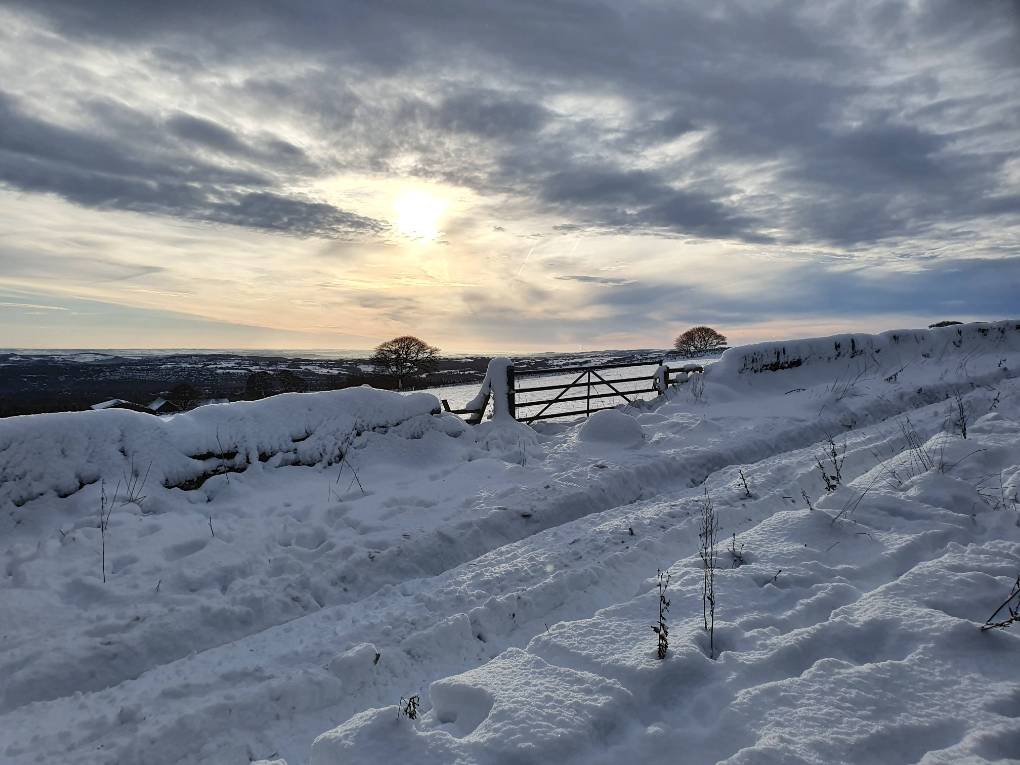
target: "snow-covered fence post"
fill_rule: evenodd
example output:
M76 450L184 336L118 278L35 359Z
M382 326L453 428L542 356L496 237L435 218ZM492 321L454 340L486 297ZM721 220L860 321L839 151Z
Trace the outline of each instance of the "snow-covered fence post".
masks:
M668 388L669 380L669 368L664 362L659 365L654 374L653 386L659 394L664 394Z
M506 382L507 386L506 395L507 410L511 419L515 419L516 411L515 388L515 367L511 361L506 368Z
M464 406L464 410L473 410L477 412L477 417L473 415L468 421L472 423L480 423L491 395L493 401L493 420L515 419L516 404L515 399L515 373L512 361L504 357L490 359L479 393Z

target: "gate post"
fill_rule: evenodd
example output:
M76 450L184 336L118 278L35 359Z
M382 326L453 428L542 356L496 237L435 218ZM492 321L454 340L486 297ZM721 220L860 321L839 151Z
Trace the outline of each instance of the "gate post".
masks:
M506 373L507 389L506 393L507 397L507 409L510 417L516 419L515 373L515 368L512 362L506 368Z

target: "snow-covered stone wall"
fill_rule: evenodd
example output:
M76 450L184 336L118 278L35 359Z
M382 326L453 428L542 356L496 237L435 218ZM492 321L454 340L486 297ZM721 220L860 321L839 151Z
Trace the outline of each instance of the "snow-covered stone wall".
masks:
M112 493L118 481L127 486L135 477L146 476L146 484L188 488L217 473L242 470L257 463L310 465L337 460L352 439L362 432L396 426L420 418L429 418L440 411L439 400L427 393L405 395L362 387L336 391L282 394L257 401L210 405L166 418L121 409L32 415L0 419L0 507L10 502L17 506L48 493L67 496L103 478Z
M719 381L741 375L788 370L809 367L846 367L849 360L859 360L860 365L885 369L930 359L938 361L949 355L987 354L1020 350L1020 319L990 323L981 322L920 330L893 330L877 334L843 334L824 337L754 344L728 349L709 371L711 379Z

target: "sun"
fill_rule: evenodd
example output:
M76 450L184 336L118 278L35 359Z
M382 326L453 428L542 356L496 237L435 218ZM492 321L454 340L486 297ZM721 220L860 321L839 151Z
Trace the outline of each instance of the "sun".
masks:
M446 200L426 192L416 190L403 192L394 200L395 225L398 233L406 238L427 242L435 241L441 236L440 219L447 206Z

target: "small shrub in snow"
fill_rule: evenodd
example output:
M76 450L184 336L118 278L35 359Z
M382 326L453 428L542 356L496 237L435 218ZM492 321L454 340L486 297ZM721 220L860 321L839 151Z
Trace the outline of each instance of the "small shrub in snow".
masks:
M879 481L883 476L882 472L875 476L871 482L863 491L858 494L852 495L846 500L838 513L832 517L831 524L833 525L838 521L850 517L856 510L863 500Z
M743 551L744 545L742 542L739 548L737 547L735 533L733 533L731 539L731 543L729 551L733 568L737 568L745 564L746 562L743 556Z
M909 363L901 367L891 374L882 379L886 382L892 384L897 382L899 374L905 370L909 364Z
M399 709L398 716L402 716L412 720L416 720L418 716L418 711L420 703L420 698L417 694L407 698L401 697L399 704Z
M152 463L151 459L144 475L140 475L133 465L129 474L125 474L124 479L125 491L123 496L120 501L122 505L134 504L141 510L146 497L142 493L147 482L151 469Z
M1004 510L1011 509L1015 512L1020 501L1015 488L1011 497L1003 477L1003 471L1000 470L997 477L997 485L985 483L995 475L985 475L975 484L975 488L986 504L994 510ZM985 451L981 449L971 453L955 464L958 464L974 454Z
M910 472L909 478L934 470L945 472L944 452L945 448L945 440L941 439L938 444L929 446L919 435L908 417L904 417L899 423L907 449L910 454Z
M658 621L656 625L652 625L651 629L658 635L657 656L660 661L666 657L668 649L668 628L666 615L671 603L666 596L667 589L670 581L670 573L659 570L657 574L658 580Z
M752 494L746 477L742 469L739 470L739 475L744 492L745 498L752 498Z
M1001 392L996 388L994 388L995 394L994 398L990 403L988 411L990 412L996 409L1000 403L1001 397Z
M1013 495L1009 497L1003 477L1003 471L1000 470L999 474L998 489L999 489L998 496L995 500L994 509L999 510L1004 510L1011 509L1016 512L1020 503L1020 497L1014 488Z
M699 535L700 544L699 555L702 561L704 574L702 591L704 628L709 634L709 657L714 659L714 618L716 601L714 587L714 576L716 561L716 536L718 529L718 522L715 516L713 503L706 488L701 507L701 519Z
M992 614L981 628L982 631L1005 628L1016 622L1020 622L1020 576L1018 576L1007 598ZM994 620L1005 610L1008 614L1007 618L996 621Z
M966 408L962 393L957 389L953 394L949 417L952 427L965 439L967 439L967 429L968 421Z
M352 475L347 491L348 493L356 482L363 495L368 495L353 465L346 457L353 442L354 437L353 433L347 435L341 443L338 450L338 454L336 461L340 463L340 467L335 484L339 485L345 467L349 468Z
M814 507L809 496L805 490L801 489L802 498L803 498L807 506L810 511L814 511Z
M846 442L842 445L842 450L838 450L831 435L827 440L827 448L824 454L816 458L816 464L822 476L827 492L831 493L835 491L842 482L841 469L845 458L846 448Z
M838 377L826 388L830 398L833 403L838 403L849 397L854 397L860 395L857 389L857 385L867 374L867 364L864 367L856 372L848 372L846 377Z
M105 560L106 542L106 536L112 512L118 500L118 495L120 487L119 481L112 498L108 498L105 489L105 481L101 481L99 513L99 522L101 549L101 566L102 582L106 582Z

